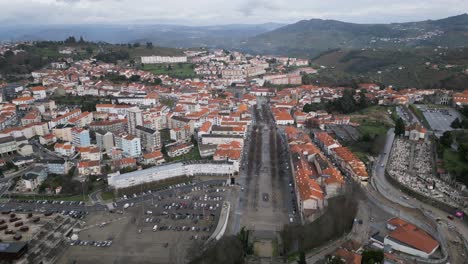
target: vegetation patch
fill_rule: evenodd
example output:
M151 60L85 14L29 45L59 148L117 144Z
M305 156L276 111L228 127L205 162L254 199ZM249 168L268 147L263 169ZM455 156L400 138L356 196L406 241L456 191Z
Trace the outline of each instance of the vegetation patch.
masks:
M182 79L189 78L193 78L197 76L194 71L194 64L188 63L177 63L175 64L144 64L142 67L143 70L151 72L156 75L167 75L173 77Z
M298 252L308 251L318 247L331 240L336 239L350 231L352 227L354 218L357 211L357 203L356 192L350 191L346 195L333 198L329 200L329 203L325 213L312 223L308 223L304 225L286 225L283 230L281 235L282 235L284 255L294 254Z

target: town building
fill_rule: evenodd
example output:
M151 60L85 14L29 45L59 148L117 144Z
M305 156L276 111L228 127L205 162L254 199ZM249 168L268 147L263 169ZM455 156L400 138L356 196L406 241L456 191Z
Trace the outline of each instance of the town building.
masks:
M135 129L136 129L136 133L137 135L141 140L142 147L145 151L150 152L161 148L161 137L159 131L149 128L138 125Z
M434 254L439 247L439 243L426 232L420 228L399 218L396 217L391 219L387 223L387 228L391 231L384 239L384 244L389 245L395 250L411 255L416 256L423 258L430 258L430 256Z
M99 130L95 132L96 138L96 143L98 147L101 151L108 152L114 148L114 135L110 132L108 131L106 132L102 130Z
M81 147L89 146L91 143L90 137L89 130L77 127L75 127L71 129L72 137L72 141L73 145L78 146L83 146Z
M129 109L127 118L128 122L128 128L129 134L136 136L137 134L136 127L139 126L143 126L143 119L142 110L137 107L132 107L134 108Z

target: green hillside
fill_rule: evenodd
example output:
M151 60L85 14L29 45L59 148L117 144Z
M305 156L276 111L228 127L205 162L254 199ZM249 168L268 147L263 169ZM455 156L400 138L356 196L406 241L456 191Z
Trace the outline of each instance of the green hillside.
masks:
M327 52L322 55L315 58L312 62L318 66L325 66L319 72L318 76L310 76L312 80L327 84L335 82L345 84L352 82L375 82L387 85L392 85L398 88L410 87L423 88L438 88L465 89L468 81L468 75L464 73L468 66L468 48L450 49L416 48L404 48L400 49L372 49L350 50L338 50L331 52Z
M468 14L461 15L439 20L405 23L383 24L361 24L349 23L332 20L313 19L300 21L247 39L238 47L245 50L258 53L277 54L296 56L307 56L312 57L330 49L395 48L426 46L434 47L445 46L453 48L468 45Z

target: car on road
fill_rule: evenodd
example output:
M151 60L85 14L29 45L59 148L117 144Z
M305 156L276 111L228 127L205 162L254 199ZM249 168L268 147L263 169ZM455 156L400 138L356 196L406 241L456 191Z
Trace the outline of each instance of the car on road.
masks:
M262 196L264 201L267 202L269 199L269 195L265 193L264 192L263 196Z

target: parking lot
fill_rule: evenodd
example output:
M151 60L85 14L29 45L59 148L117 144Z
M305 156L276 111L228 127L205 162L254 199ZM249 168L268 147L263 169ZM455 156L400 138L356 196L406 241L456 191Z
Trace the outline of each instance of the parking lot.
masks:
M418 105L418 108L420 108L429 124L434 131L441 134L446 131L453 130L451 127L451 123L457 118L461 118L460 114L455 110L449 107L443 108L433 108L428 106L422 105Z
M103 212L91 214L87 217L85 225L79 233L76 242L70 241L70 246L58 263L70 263L70 261L78 261L75 263L186 263L187 251L195 245L199 245L205 242L216 228L222 205L229 188L221 185L201 184L199 185L185 185L175 189L171 189L165 192L138 194L126 196L116 203L115 209ZM143 199L139 203L135 203L135 199Z

